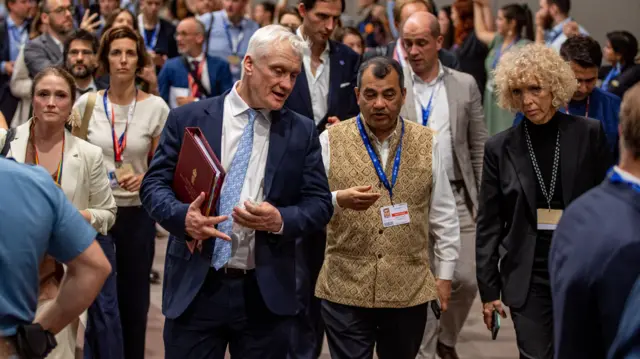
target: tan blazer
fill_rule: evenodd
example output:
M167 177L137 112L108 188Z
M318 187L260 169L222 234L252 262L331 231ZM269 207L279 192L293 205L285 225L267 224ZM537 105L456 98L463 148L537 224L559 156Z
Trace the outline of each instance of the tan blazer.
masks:
M110 188L106 170L103 164L102 150L98 147L71 135L70 131L65 131L65 145L61 187L67 197L78 210L88 210L92 217L91 224L98 232L105 234L114 225L117 208ZM24 163L28 144L31 120L17 127L15 136L10 145L10 150L7 157L15 159L17 162ZM0 129L0 144L4 143L6 132Z
M448 68L444 67L443 81L447 94L455 163L462 174L467 192L473 205L472 214L476 216L478 209L478 196L481 178L484 152L484 145L488 138L488 133L485 122L481 96L474 78L470 75ZM410 67L404 67L405 86L407 91L405 102L400 114L404 118L419 123L416 112L414 97L412 73Z

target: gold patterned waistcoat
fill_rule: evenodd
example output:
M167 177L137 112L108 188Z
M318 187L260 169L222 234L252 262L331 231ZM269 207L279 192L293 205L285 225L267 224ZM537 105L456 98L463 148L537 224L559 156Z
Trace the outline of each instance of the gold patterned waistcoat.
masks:
M393 190L393 204L407 203L411 223L387 228L382 227L380 209L391 204L389 193L380 181L361 138L355 119L351 119L332 126L328 129L330 157L329 183L332 191L363 185L373 185L373 190L381 193L380 199L366 211L357 211L348 209L336 210L327 228L327 243L324 263L317 282L315 293L317 297L341 304L370 308L404 308L421 304L436 298L435 280L430 269L428 249L429 233L428 215L431 201L432 181L432 143L433 133L430 129L405 120L405 132L397 181ZM396 130L390 139L390 149L385 171L390 183L393 164L401 133L401 123L399 120ZM369 137L376 152L375 138L365 125Z

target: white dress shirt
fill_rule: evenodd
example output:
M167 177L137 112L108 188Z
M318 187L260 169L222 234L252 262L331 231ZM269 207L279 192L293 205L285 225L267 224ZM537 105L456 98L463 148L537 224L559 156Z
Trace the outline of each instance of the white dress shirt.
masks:
M326 115L328 111L328 99L330 78L329 43L327 42L325 49L320 57L321 63L316 70L315 76L312 72L311 61L312 56L310 47L305 47L303 54L303 64L309 88L309 92L311 98L313 115L316 125L319 124ZM304 39L304 36L301 31L300 26L297 31L297 35Z
M454 169L453 150L452 134L451 130L449 106L447 93L443 78L444 74L444 68L440 62L438 76L430 82L426 83L412 71L413 86L415 107L417 114L416 118L419 124L422 124L422 108L427 108L430 99L433 93L431 113L428 122L428 127L435 131L440 147L440 151L442 158L443 166L450 181L457 180Z
M210 80L208 72L208 65L203 51L200 55L194 58L195 57L186 56L190 66L193 66L193 61L197 61L203 65L203 69L201 75L200 80L205 89L211 94L211 87ZM195 70L197 74L197 67Z
M239 202L236 206L243 207L244 202L248 200L261 203L264 195L264 178L268 154L271 120L269 110L260 110L256 118L254 126L254 134L252 151ZM224 109L221 142L221 162L226 172L228 172L244 130L249 120L249 107L236 91L238 83L236 83L231 91L224 101ZM255 268L255 258L254 254L255 242L255 231L238 225L234 224L231 235L232 243L232 252L227 267L247 270Z
M400 64L403 68L408 66L407 59L406 60L407 55L405 51L404 50L403 45L401 39L396 40L396 47L395 45L394 51L393 58L400 63Z
M438 148L438 139L434 136L433 142L432 165L432 175L431 206L429 210L429 229L435 240L434 247L434 252L436 259L434 266L436 270L435 276L439 279L452 280L460 247L460 229L455 198L448 179L443 167ZM381 143L374 137L371 142L377 149L381 157L380 162L385 169L390 150L390 143L394 136L400 136L394 132L391 136ZM328 176L330 169L330 150L329 131L325 131L319 136L322 149L323 165ZM342 209L337 205L336 196L337 191L333 191L332 196L335 212Z

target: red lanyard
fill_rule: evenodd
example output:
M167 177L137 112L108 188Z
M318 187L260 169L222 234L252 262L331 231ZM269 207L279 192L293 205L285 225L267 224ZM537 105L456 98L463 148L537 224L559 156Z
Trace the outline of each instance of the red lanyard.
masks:
M122 159L123 153L126 147L128 126L132 119L135 111L135 107L137 103L137 88L134 97L133 104L130 105L124 131L120 137L116 136L115 125L115 112L112 104L111 109L111 117L108 109L108 92L109 88L107 88L104 93L103 98L103 102L105 113L107 117L111 124L113 145L114 151L114 157L116 166L118 166L122 163Z
M199 90L198 86L193 77L190 73L188 77L189 88L191 89L191 95L192 97L197 98L198 96ZM206 55L203 60L199 62L198 68L196 70L197 75L200 80L202 77L203 70L204 66L204 62L206 61Z
M56 174L55 183L61 188L61 182L63 162L64 153L65 145L65 138L63 133L62 147L61 154L61 158L59 162L58 167ZM35 123L36 122L32 120L30 131L30 141L33 147L35 164L39 166L39 158L34 138L33 133Z
M587 97L586 108L586 112L584 116L584 117L588 118L589 114L590 101L590 97L591 96ZM570 113L568 105L566 106L565 107L566 113L570 115Z

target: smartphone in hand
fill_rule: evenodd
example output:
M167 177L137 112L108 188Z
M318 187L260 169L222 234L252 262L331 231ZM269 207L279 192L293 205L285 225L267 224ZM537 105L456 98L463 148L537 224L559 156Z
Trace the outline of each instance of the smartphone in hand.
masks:
M441 307L440 302L438 298L436 298L436 299L430 302L431 308L434 313L435 317L439 320L441 315Z
M500 315L497 310L493 309L492 320L491 330L492 336L492 340L496 340L500 327L501 323L500 322L501 318Z

